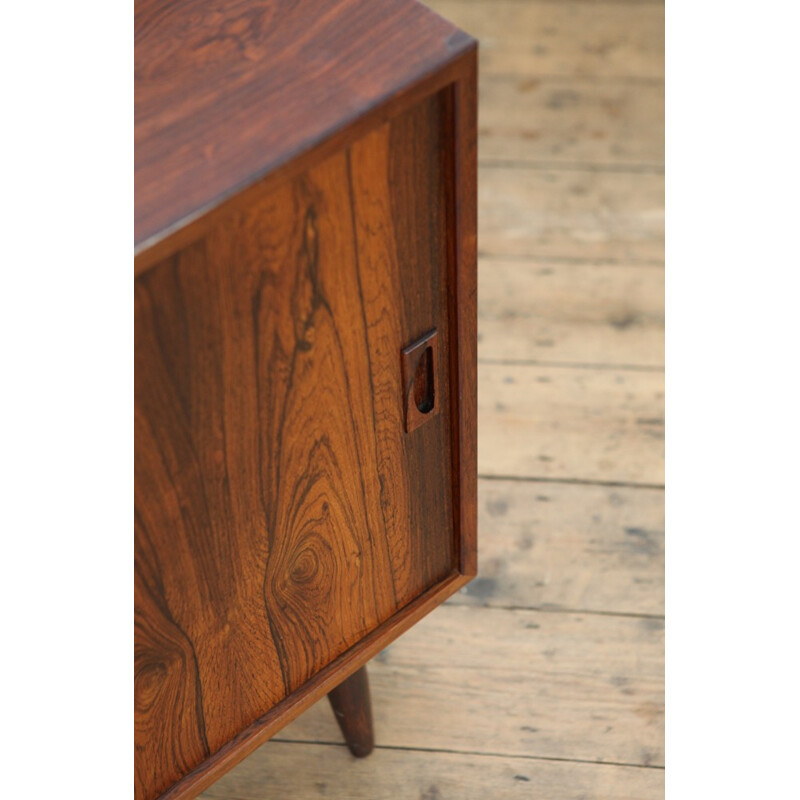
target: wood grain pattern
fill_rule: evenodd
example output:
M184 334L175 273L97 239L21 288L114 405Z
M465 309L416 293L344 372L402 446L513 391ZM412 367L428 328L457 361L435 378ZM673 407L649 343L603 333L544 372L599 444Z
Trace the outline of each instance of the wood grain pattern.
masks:
M399 365L402 344L437 326L443 352L449 351L447 196L443 152L445 98L437 95L274 191L136 280L136 495L137 517L136 608L137 798L153 798L241 733L419 595L443 580L458 566L452 503L449 402L436 418L411 435L405 435ZM442 394L449 398L449 373L442 370ZM164 720L181 721L162 735Z
M651 766L663 766L664 682L663 671L664 621L656 619L445 605L388 648L369 667L378 746L605 762ZM340 742L340 734L324 702L287 726L278 737L281 741Z
M479 480L480 576L451 598L450 604L524 608L658 616L664 615L664 490L529 482L509 480Z
M377 749L365 763L348 758L343 747L325 744L302 744L274 741L254 753L246 765L234 770L207 791L202 797L223 800L265 800L273 798L345 798L351 800L523 800L540 797L549 800L639 800L664 797L664 770L637 767L538 760L520 757L406 750Z
M581 76L599 79L614 78L664 80L664 4L659 2L587 2L583 0L490 0L427 0L430 7L481 41L481 72L485 75L509 75L521 79L533 76Z
M137 0L135 16L135 159L136 205L135 242L143 248L221 203L254 182L311 149L356 120L363 119L392 96L438 70L474 46L472 39L416 2L389 0L379 3L362 0L300 0L296 2L233 0L222 8L213 0L176 0L167 4L154 0Z
M480 364L482 385L492 385L492 391L481 393L479 411L480 475L565 479L664 485L664 377L663 373L597 369L576 369L523 365Z
M482 258L479 273L479 357L484 360L530 361L556 363L615 365L660 368L664 365L664 267L625 263L561 263L556 261L486 257Z
M365 636L362 640L319 671L298 691L293 693L233 739L198 768L187 775L162 796L164 800L182 800L195 797L221 776L238 764L282 728L311 707L399 636L421 620L426 615L472 579L454 570L446 579L416 598L407 606Z

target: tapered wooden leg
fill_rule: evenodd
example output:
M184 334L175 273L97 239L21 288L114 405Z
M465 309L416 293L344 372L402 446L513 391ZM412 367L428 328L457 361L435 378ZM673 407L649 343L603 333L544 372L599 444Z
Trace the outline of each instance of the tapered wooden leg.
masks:
M362 667L355 673L328 694L333 711L351 753L357 757L365 757L372 752L374 745L374 735L369 687L366 667Z

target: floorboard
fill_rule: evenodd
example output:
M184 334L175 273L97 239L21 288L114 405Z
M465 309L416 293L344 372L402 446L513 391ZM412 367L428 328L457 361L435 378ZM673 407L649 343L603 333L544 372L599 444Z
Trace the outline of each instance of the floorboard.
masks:
M577 610L601 613L664 616L664 494L662 490L483 480L479 482L480 576L449 600L455 604L559 610Z
M567 368L509 364L479 364L479 432L478 463L479 475L617 482L650 485L664 485L664 374L659 372Z
M353 800L519 800L540 797L549 800L637 800L663 795L664 770L594 764L568 763L501 756L477 756L469 754L378 749L366 760L355 759L340 745L273 742L249 757L248 770L236 770L219 781L203 796L223 800L266 800L272 798L345 798Z
M644 267L640 264L563 263L486 256L482 258L479 267L479 359L632 366L664 369L664 270L660 267Z
M654 766L663 765L663 685L662 674L664 622L657 619L471 607L448 604L438 609L381 654L371 665L370 673L377 738L384 746ZM341 735L324 700L285 728L277 737L283 740L338 742Z
M590 76L596 79L625 78L662 80L664 76L664 4L657 2L592 2L565 0L538 2L531 0L429 0L426 4L480 40L480 68L483 75L501 74L519 77L549 75Z
M611 259L637 261L664 260L664 174L562 169L526 169L511 165L505 167L479 167L479 252L486 255L503 256L569 257L590 260Z
M664 83L635 83L623 81L598 81L589 79L553 77L521 79L517 77L484 75L480 82L479 158L483 164L499 161L549 166L585 164L612 165L617 169L642 167L664 168Z

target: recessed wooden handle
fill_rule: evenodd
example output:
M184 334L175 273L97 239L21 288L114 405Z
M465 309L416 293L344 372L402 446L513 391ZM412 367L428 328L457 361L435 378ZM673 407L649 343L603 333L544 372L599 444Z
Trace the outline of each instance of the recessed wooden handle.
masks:
M402 365L406 431L411 432L438 413L439 404L438 377L439 360L438 355L438 333L435 328L402 350Z

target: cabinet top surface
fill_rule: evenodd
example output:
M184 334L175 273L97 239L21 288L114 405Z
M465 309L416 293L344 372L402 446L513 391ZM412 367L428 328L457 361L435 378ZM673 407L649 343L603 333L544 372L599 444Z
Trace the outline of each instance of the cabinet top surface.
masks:
M472 45L472 39L415 0L226 0L135 0L135 245L139 252L317 144L384 101L450 61Z

